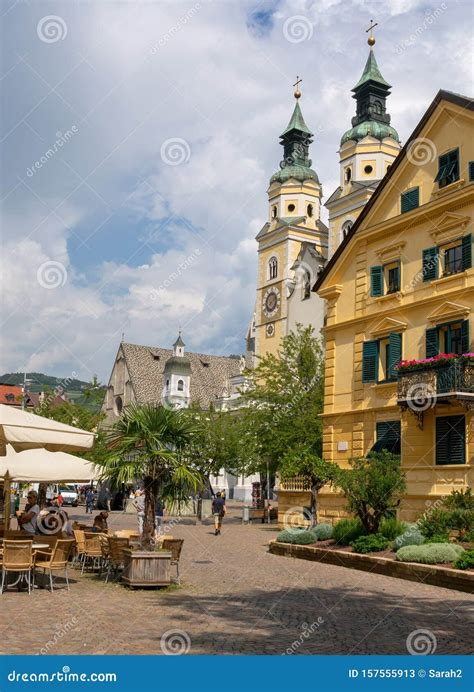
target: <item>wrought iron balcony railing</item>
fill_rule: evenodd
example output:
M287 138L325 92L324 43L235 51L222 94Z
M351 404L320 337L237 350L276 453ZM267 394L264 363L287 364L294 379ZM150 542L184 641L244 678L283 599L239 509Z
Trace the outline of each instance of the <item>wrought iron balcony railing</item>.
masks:
M451 363L433 368L428 367L407 372L398 372L398 404L403 408L408 408L415 414L422 426L423 412L439 404L448 403L455 400L470 410L474 408L474 363L469 361L455 361Z

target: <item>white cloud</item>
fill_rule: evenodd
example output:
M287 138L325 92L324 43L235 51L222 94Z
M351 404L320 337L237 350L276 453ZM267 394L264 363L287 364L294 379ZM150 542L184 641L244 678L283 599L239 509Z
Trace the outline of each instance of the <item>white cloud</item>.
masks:
M6 15L5 48L5 100L11 133L5 140L4 164L7 192L4 206L2 258L5 278L0 371L29 368L65 376L73 369L85 378L96 372L106 380L122 331L128 341L170 346L181 324L188 347L199 351L240 352L253 307L256 269L256 235L267 215L266 187L281 158L278 136L288 121L293 107L292 84L297 72L303 74L302 112L316 134L312 150L313 166L318 172L327 198L338 183L337 147L355 109L350 90L361 74L367 53L365 29L371 16L379 22L376 55L383 74L394 87L389 103L392 122L405 140L440 86L464 93L472 70L467 58L469 35L461 29L468 3L454 3L401 53L395 49L426 18L426 4L412 0L398 0L394 3L288 0L278 3L273 25L257 35L246 27L251 12L272 7L253 2L190 2L50 4L48 12L62 16L69 27L66 39L53 45L36 40L38 8L20 2ZM26 168L72 123L79 131L34 177L26 178ZM314 28L311 40L292 43L284 39L284 20L295 15L306 16ZM50 290L37 284L38 268L49 261L62 263L68 276L63 286ZM190 147L182 165L166 165L160 157L164 141L179 137ZM434 68L438 45L444 45L442 72Z

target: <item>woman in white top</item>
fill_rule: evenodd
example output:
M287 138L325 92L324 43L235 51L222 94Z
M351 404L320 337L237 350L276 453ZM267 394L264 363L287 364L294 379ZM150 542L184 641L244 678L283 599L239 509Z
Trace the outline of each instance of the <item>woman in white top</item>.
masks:
M32 490L28 492L27 499L27 504L24 512L17 511L16 514L18 523L22 531L32 536L36 535L37 529L37 521L40 511L40 509L37 503L37 495L36 491Z

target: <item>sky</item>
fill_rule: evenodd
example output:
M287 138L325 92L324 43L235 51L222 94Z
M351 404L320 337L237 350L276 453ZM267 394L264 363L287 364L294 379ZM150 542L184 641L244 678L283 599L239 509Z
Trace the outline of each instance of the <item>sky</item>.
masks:
M472 7L464 0L371 2L360 0L192 0L115 2L111 0L52 2L3 0L1 82L3 89L1 151L2 181L1 236L2 283L0 372L37 371L61 377L108 380L120 341L170 348L180 328L188 350L217 354L242 354L255 300L257 257L256 235L267 218L267 186L283 155L278 141L294 107L293 86L297 74L302 77L300 105L307 123L315 134L310 154L327 199L339 183L338 150L341 135L349 128L355 105L350 91L361 75L368 53L366 28L372 18L377 22L375 54L382 74L393 88L387 104L394 126L404 142L440 88L472 96Z

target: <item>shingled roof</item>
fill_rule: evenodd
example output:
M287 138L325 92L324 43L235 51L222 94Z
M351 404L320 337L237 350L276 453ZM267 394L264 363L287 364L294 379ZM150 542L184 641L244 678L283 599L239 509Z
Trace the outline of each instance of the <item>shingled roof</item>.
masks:
M159 403L161 399L164 381L163 376L164 367L168 359L173 356L173 350L133 344L122 342L121 346L137 403ZM199 403L202 408L208 408L210 403L222 395L222 391L229 378L240 373L239 358L194 353L187 351L186 356L191 364L190 393L192 403Z

